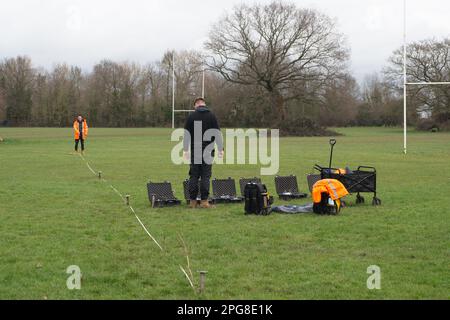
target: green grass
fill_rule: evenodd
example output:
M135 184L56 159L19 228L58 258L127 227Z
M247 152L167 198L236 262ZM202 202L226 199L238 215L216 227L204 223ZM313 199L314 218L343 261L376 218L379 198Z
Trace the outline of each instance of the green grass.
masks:
M411 132L409 136L409 154L402 155L402 133L400 129L370 128L336 129L343 133L335 149L334 164L340 166L372 165L378 169L378 193L383 202L381 207L371 207L369 194L364 205L346 207L339 216L297 215L244 216L242 205L219 205L213 210L189 210L184 207L151 209L146 194L147 179L171 181L178 197L182 198L182 182L186 177L188 168L171 164L170 151L175 142L170 142L170 129L91 129L85 157L95 170L101 170L105 178L124 194L130 194L132 203L138 215L165 250L161 252L145 233L132 214L113 191L90 172L81 158L71 154L73 141L71 129L1 128L0 134L5 140L0 146L0 299L200 299L352 299L448 299L450 291L450 134ZM302 190L307 189L305 176L316 163L327 164L329 151L327 138L282 138L280 174L297 174ZM183 237L189 249L191 268L198 284L197 270L208 270L206 292L201 295L193 292L178 265L187 265L178 234ZM213 177L235 177L259 175L259 167L252 165L223 165L213 167ZM83 274L82 290L66 289L66 267L74 264L80 266ZM379 265L382 275L381 290L368 290L366 285L368 265ZM274 191L273 176L262 177L270 191ZM349 196L348 202L354 202L354 196Z

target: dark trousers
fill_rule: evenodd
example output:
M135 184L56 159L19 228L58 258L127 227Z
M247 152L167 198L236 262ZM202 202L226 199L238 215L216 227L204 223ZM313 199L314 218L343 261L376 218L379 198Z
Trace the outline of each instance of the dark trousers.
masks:
M189 182L189 194L191 200L196 200L198 195L199 189L199 178L200 180L200 192L201 200L207 200L209 195L210 180L211 176L212 169L212 165L203 163L204 164L191 164L189 173L190 177Z
M81 150L84 151L84 140L82 136L80 135L79 139L75 139L75 151L78 151L78 145L80 141L81 146Z

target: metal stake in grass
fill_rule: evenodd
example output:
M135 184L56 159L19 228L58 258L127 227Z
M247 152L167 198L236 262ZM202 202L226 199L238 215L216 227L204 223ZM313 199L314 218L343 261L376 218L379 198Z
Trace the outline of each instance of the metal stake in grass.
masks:
M200 293L203 293L205 289L205 280L207 272L208 271L198 271L200 275Z
M130 204L130 195L125 195L126 201L126 205L129 206Z
M98 178L101 179L102 177L102 171L99 171L98 174Z

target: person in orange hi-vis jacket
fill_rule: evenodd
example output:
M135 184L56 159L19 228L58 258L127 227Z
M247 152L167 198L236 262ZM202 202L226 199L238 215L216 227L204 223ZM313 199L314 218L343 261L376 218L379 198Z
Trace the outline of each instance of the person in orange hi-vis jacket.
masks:
M74 131L75 147L75 152L78 152L78 145L80 142L81 146L81 152L84 152L85 147L84 143L88 135L88 127L86 119L84 119L80 114L75 120L73 126Z

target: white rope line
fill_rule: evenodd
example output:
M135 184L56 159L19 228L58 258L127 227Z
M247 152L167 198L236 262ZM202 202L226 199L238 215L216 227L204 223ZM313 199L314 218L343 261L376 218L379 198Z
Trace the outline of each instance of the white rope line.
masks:
M140 224L143 228L144 230L153 241L160 249L162 251L164 251L162 247L161 246L151 234L145 226L137 215L134 209L134 208L129 205L128 206L129 208L133 213ZM94 175L98 175L97 174L92 168L89 164L87 160L82 156L84 155L79 154L82 159L83 159L87 166ZM110 183L110 186L121 198L125 203L125 200L122 194L111 184ZM102 178L100 179L104 182L106 182L106 180Z
M124 202L125 200L123 196L114 186L110 184L110 186L112 189L114 191L121 197Z
M158 242L152 235L148 230L136 213L134 209L131 205L127 204L128 207L134 215L137 220L144 230L154 243L158 246L161 251L165 251L162 247ZM183 273L186 277L190 285L194 291L195 293L195 288L192 281L187 273L184 268L180 265L179 266L180 268ZM109 184L110 188L118 195L119 195L122 200L122 201L126 203L126 201L123 195L111 184ZM89 164L87 160L82 156L84 155L79 154L80 156L86 164L88 168L93 174L97 176L97 174L92 168ZM107 183L107 180L102 177L99 179L105 183Z
M140 219L134 211L134 210L130 205L129 207L132 211L134 214L136 218L139 222L145 231L149 236L156 244L159 247L161 251L164 251L160 244L156 241L156 239L152 236L143 223L142 223Z
M96 173L91 167L89 164L85 159L82 154L79 153L79 155L85 162L89 170L95 175L96 175Z

